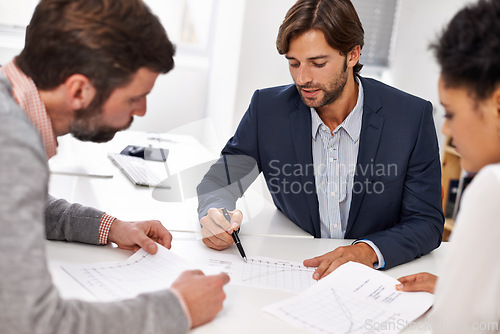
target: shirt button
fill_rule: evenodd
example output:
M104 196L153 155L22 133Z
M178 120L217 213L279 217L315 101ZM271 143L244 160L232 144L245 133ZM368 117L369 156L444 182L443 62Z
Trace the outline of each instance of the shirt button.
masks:
M333 227L336 229L338 226L338 224L334 224Z
M333 162L334 159L333 158L329 158L329 161L332 162Z
M331 196L334 197L335 196L335 192L331 192Z
M329 151L332 152L334 151L333 148L330 148Z

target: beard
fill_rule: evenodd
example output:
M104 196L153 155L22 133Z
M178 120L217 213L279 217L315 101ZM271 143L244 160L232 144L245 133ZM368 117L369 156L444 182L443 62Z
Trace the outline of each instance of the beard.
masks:
M102 104L98 105L91 104L86 108L79 109L75 111L75 120L70 129L70 133L77 139L84 141L89 141L99 143L110 141L115 135L119 131L129 128L133 121L133 116L126 126L120 128L116 128L103 125L102 116L103 111Z
M347 65L347 61L345 60L343 72L339 73L336 77L325 85L316 84L312 82L308 82L306 85L296 85L296 86L303 101L308 107L313 108L320 108L326 105L330 104L334 102L342 95L343 91L348 79ZM315 98L315 99L308 98L303 96L302 89L320 89L323 93L323 97L320 99Z

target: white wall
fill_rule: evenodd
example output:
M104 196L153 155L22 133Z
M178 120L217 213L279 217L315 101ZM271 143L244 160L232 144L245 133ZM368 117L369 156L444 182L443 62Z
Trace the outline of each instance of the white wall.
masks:
M248 106L253 92L257 89L274 86L288 84L293 82L289 73L286 59L282 56L278 54L276 47L276 38L279 27L284 18L287 11L295 2L295 0L250 0L246 3L240 55L239 70L234 111L233 131L237 126L241 118Z
M10 1L2 0L0 3L0 24L11 25L20 27L24 27L28 24L38 0L26 0ZM0 65L4 64L9 61L20 52L24 44L24 37L18 33L12 35L0 34Z
M441 144L443 140L441 133L444 112L439 102L437 83L439 75L439 68L433 54L429 49L429 44L435 41L438 35L457 11L471 0L401 0L400 15L397 30L396 43L392 60L389 69L384 73L383 80L387 83L425 99L431 101L435 109L435 123Z
M219 0L216 7L214 34L210 60L211 62L206 115L205 121L203 123L204 137L203 142L209 142L208 146L220 152L221 147L231 135L233 131L233 127L235 104L239 79L240 53L242 42L242 30L244 26L244 20L246 0Z
M2 0L0 3L0 22L8 24L19 25L26 25L29 21L36 6L39 0L18 0L14 1Z

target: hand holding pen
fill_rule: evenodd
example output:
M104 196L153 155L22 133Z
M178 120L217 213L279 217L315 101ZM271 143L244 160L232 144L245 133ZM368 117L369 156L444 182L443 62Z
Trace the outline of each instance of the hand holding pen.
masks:
M238 230L233 230L233 233L231 234L236 245L240 254L245 262L247 262L247 258L240 241L238 234ZM224 216L228 222L231 222L231 218L229 215L228 211L224 208L223 207L222 212Z
M234 241L231 231L235 231L239 229L243 218L241 211L237 210L227 212L230 217L230 221L225 217L222 210L217 208L210 208L207 213L200 221L203 238L203 243L212 249L221 250L225 249L233 245Z

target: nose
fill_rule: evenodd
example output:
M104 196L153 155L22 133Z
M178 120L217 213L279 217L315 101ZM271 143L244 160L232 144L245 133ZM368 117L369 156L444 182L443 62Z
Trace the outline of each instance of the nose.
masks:
M451 136L451 132L448 120L446 118L442 126L441 131L443 135L447 136Z
M132 114L132 116L137 116L142 117L146 114L147 106L147 102L145 97L138 102L137 106L133 109Z
M301 65L298 70L298 73L296 83L299 85L303 86L312 81L312 78L311 73L308 67L304 65Z

